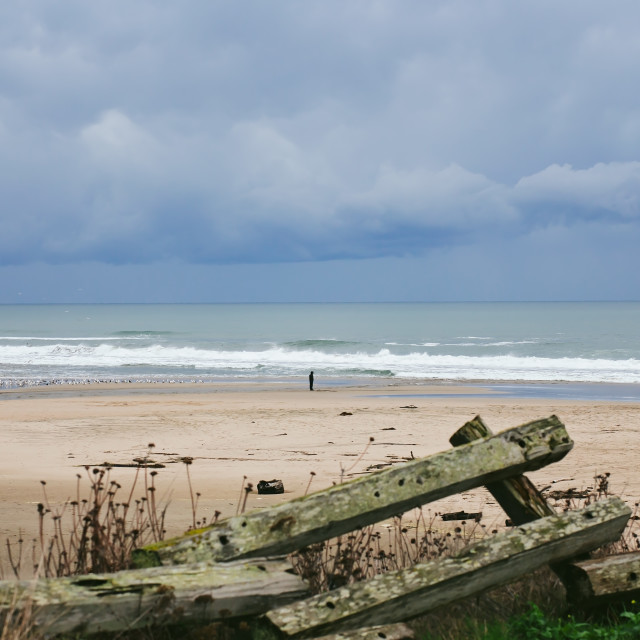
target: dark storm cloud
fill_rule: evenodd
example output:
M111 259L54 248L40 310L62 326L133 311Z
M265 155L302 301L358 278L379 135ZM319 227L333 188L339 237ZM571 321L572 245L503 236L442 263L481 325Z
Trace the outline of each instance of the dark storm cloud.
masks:
M640 222L640 91L635 69L640 49L635 29L640 13L637 3L553 2L208 2L192 0L177 5L163 2L6 3L0 11L0 260L3 264L60 263L89 260L117 264L179 260L198 264L303 261L417 256L440 248L521 242L543 229L577 229L587 248L608 225L636 230Z

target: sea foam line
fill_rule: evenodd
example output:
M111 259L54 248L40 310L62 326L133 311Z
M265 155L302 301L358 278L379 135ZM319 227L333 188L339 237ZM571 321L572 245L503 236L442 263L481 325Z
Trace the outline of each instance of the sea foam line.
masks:
M85 345L56 344L43 346L0 347L0 363L6 371L9 367L24 369L36 373L47 367L68 368L78 367L86 371L96 371L126 367L150 368L161 374L164 369L183 368L213 372L254 371L258 368L263 376L297 375L309 368L321 370L327 375L338 375L379 372L405 378L469 380L575 381L606 382L640 382L640 361L635 359L624 360L500 355L491 356L430 355L425 353L395 354L388 349L382 349L374 353L357 352L331 353L315 350L300 351L276 347L259 350L209 350L190 347L168 347L157 345L141 348L128 348L103 344L95 346Z

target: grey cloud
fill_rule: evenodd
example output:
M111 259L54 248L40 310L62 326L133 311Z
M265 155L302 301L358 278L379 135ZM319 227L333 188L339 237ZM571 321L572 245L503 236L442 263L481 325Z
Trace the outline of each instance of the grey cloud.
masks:
M67 140L53 139L50 146L60 163L47 166L46 155L34 181L38 188L23 184L21 216L7 215L2 254L5 263L20 263L43 257L54 262L95 258L114 263L138 262L174 258L196 262L263 262L416 255L435 246L469 242L491 235L510 239L542 224L578 224L597 215L609 220L637 220L640 185L639 163L602 163L583 171L555 164L509 187L455 165L439 169L420 166L405 170L384 164L371 176L339 175L323 153L298 144L268 121L236 123L220 140L215 152L188 136L166 135L160 130L146 129L118 110L108 110ZM201 160L190 166L206 166L192 172L181 165L184 158Z
M62 9L37 1L30 12L8 2L1 10L0 123L1 263L8 264L94 260L117 264L174 259L196 263L279 262L406 256L488 241L516 242L545 227L595 232L590 222L638 225L640 122L635 66L639 47L634 28L640 9L630 1L607 7L594 2L542 3L474 2L250 2L123 3L69 3Z
M514 188L514 199L527 209L535 208L549 216L559 210L575 222L596 217L611 221L638 221L640 217L640 161L639 162L599 164L586 169L575 170L569 165L553 165L535 175L522 178Z
M391 228L398 219L411 222L417 226L472 229L489 224L507 222L516 217L517 213L507 202L507 189L481 175L474 174L454 164L440 170L429 170L423 167L404 172L389 166L381 167L375 183L367 193L353 198L352 202L373 218L380 214L388 216Z

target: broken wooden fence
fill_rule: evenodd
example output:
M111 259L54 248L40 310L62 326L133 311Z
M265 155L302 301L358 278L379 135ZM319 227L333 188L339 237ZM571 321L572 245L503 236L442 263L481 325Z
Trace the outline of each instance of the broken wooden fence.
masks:
M240 617L253 617L264 632L280 638L317 637L328 634L337 639L351 637L383 637L400 639L409 636L409 629L399 623L441 605L515 579L550 562L566 582L573 579L584 597L615 592L611 571L584 561L567 568L566 561L619 538L630 515L630 509L616 497L570 512L556 515L523 474L563 458L574 445L561 422L554 415L493 435L478 417L452 436L453 449L364 477L264 510L239 515L178 538L145 547L134 554L135 569L115 573L0 584L0 615L32 605L34 623L48 634L118 630L161 624L202 623ZM455 557L434 560L311 597L306 586L282 556L388 518L423 504L483 485L491 491L516 527L468 547ZM640 573L640 567L625 562L617 572Z

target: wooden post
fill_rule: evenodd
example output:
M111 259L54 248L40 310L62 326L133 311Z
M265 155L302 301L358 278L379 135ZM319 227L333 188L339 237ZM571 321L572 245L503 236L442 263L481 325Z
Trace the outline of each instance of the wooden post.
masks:
M597 547L619 536L632 512L618 497L590 505L582 510L546 517L491 537L469 547L458 556L416 565L408 569L379 575L368 581L354 584L270 611L264 616L282 638L305 638L359 627L363 625L387 624L406 620L425 613L437 607L510 581L547 563L554 562Z
M525 475L518 475L499 481L485 484L487 488L508 516L512 524L516 526L543 517L556 514L554 510L548 504L532 482ZM470 443L479 439L491 437L493 434L479 415L472 420L468 422L451 436L450 443L455 447Z
M240 563L204 564L125 571L109 574L91 574L67 578L44 579L31 582L0 581L0 630L2 618L28 606L32 607L32 619L37 630L47 634L73 633L88 634L104 631L114 631L163 624L201 623L241 616L253 616L308 595L308 590L301 578L293 574L290 564L283 560L253 560Z
M640 596L640 553L628 554L600 559L590 560L585 553L581 558L577 552L573 557L574 563L553 563L550 568L558 575L564 586L569 604L576 609L591 605ZM501 506L513 524L517 525L556 513L531 481L524 474L485 486ZM454 433L450 439L452 446L458 446L482 438L490 437L492 432L478 416Z
M271 508L237 516L179 538L151 545L134 553L134 562L140 567L161 564L178 564L212 560L221 561L259 556L287 554L310 544L335 537L393 516L434 500L544 466L565 456L573 445L563 425L555 416L531 422L479 441L369 475Z

